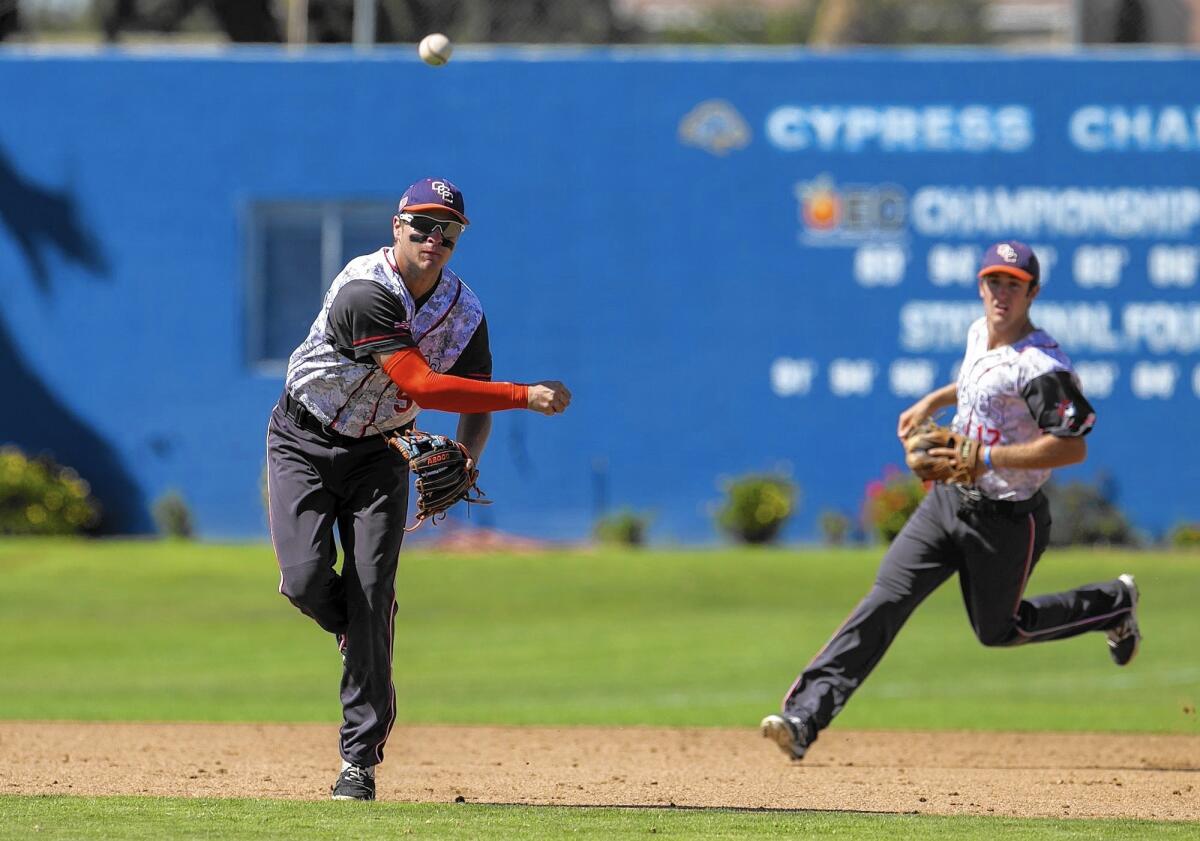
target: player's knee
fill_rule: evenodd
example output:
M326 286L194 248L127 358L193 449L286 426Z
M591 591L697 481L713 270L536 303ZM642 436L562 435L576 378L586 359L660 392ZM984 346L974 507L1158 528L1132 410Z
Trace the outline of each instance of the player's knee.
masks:
M331 601L334 581L336 577L331 570L321 568L317 565L306 564L283 569L279 592L297 607L306 612L312 609L317 609Z
M975 633L980 643L987 647L1005 647L1019 644L1022 640L1019 634L1016 622L1012 622L985 627L975 627Z
M297 582L285 580L281 585L280 592L290 602L299 609L304 610L308 600L306 597L307 590Z

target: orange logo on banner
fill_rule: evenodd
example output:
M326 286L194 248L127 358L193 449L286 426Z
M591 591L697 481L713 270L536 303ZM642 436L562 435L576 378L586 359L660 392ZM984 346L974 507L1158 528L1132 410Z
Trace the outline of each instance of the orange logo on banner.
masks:
M828 229L836 227L840 221L841 213L841 203L836 193L828 189L821 189L808 193L803 200L803 214L805 223L809 228Z

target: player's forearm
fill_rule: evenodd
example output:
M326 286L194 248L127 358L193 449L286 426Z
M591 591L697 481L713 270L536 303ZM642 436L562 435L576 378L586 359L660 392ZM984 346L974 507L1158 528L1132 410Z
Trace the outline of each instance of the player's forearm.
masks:
M478 413L528 407L528 387L518 383L481 381L437 373L430 368L418 350L410 347L379 360L383 370L401 391L417 403L421 408L466 413Z
M954 406L957 401L957 383L949 383L949 384L928 394L923 398L923 402L927 404L928 408L931 413L947 407Z
M1046 469L1069 466L1084 461L1087 453L1087 443L1082 437L1061 437L1045 434L1033 441L1021 444L995 445L991 447L991 460L993 468L1036 469Z
M456 438L470 453L477 465L490 435L492 427L492 419L490 413L464 413L459 416Z

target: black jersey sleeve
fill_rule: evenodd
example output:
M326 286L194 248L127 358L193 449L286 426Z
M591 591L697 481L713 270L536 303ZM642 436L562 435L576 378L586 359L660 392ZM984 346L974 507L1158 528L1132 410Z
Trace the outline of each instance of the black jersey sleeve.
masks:
M1023 390L1022 395L1031 413L1042 430L1058 437L1080 437L1089 433L1095 421L1095 412L1076 385L1070 372L1060 370L1038 376L1029 382Z
M492 377L492 360L486 318L483 318L460 356L446 373L457 376L490 381Z
M370 280L351 280L338 291L328 314L326 336L331 345L344 356L358 362L369 361L374 353L386 353L417 346L411 332L403 302L382 285Z

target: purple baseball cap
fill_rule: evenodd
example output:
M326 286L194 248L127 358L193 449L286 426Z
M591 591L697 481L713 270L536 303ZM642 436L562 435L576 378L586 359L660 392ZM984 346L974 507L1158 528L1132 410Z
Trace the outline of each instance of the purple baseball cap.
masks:
M1030 246L1015 240L1008 240L991 245L984 254L978 276L980 278L989 273L998 273L1007 274L1024 282L1038 283L1040 275L1040 266L1037 258Z
M470 223L465 214L465 203L461 192L453 183L446 179L425 178L411 185L404 193L399 202L398 213L428 210L448 210L465 225Z

